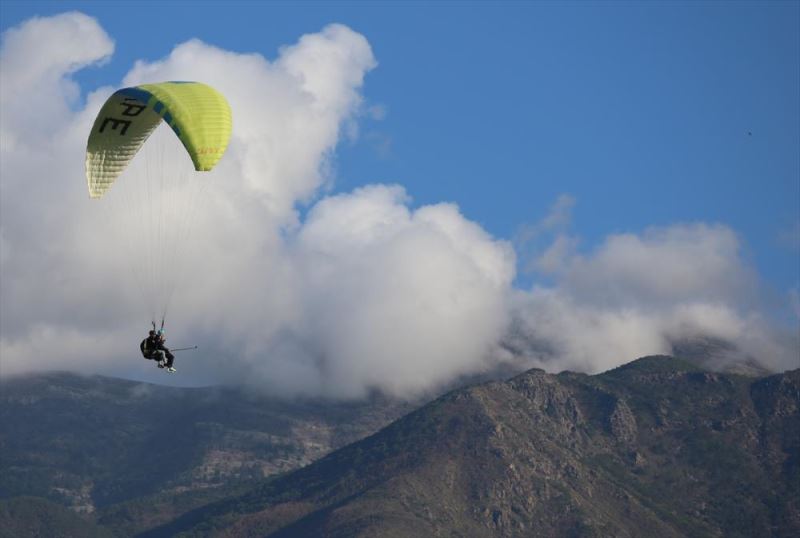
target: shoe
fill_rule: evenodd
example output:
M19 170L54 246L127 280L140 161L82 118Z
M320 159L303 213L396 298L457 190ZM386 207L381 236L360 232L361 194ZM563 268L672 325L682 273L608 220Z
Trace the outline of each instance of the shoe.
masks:
M171 373L173 373L177 371L176 368L172 367L167 367L167 371Z
M157 362L157 367L161 369L165 368L164 364L160 362L158 364Z

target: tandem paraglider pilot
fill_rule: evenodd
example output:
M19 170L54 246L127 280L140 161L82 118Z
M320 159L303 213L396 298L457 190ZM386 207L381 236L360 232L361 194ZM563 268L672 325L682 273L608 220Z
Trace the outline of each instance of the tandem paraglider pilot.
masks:
M90 198L102 200L145 145L143 169L137 172L134 166L128 173L129 191L127 195L121 194L124 218L135 219L142 224L134 230L146 239L143 252L129 248L133 272L139 277L143 295L150 298L145 305L152 315L153 330L140 345L142 355L147 359L156 361L160 368L175 373L173 352L192 349L198 346L170 350L165 346L163 331L156 331L156 313L160 313L161 326L163 330L169 300L179 280L180 271L176 263L150 263L178 250L179 238L186 236L191 226L188 217L194 213L192 205L195 196L170 196L171 193L185 193L187 188L198 195L205 180L190 171L189 162L183 158L183 170L166 166L168 160L172 165L173 157L169 150L163 153L159 142L145 142L160 126L165 133L171 130L178 138L197 173L206 173L215 168L227 149L232 133L232 112L226 98L214 88L199 82L173 81L138 85L120 89L109 96L97 114L87 141L85 164L87 186ZM182 217L173 222L169 218L176 210ZM164 233L165 228L174 224L176 228L170 233Z
M140 344L140 349L144 358L151 360L156 360L158 368L166 368L168 372L177 372L173 366L174 356L171 352L165 345L166 338L163 330L150 330L148 337L143 340Z

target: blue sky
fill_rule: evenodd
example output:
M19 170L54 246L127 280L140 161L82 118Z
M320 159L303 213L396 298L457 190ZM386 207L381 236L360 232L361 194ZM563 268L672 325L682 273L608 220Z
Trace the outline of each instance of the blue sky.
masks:
M301 206L300 244L317 222L346 211L357 212L365 200L394 210L402 197L386 190L349 195L365 185L402 184L414 210L445 202L457 203L461 216L491 235L491 261L506 272L500 242L513 244L517 265L510 288L531 292L503 310L521 326L541 327L563 315L548 334L531 336L531 341L548 341L553 349L563 346L561 366L597 370L638 353L662 351L666 336L696 320L752 349L775 336L751 325L765 316L790 321L789 330L795 334L800 293L800 2L70 2L2 1L0 28L3 32L28 20L77 10L93 18L115 43L111 60L71 74L83 93L74 106L77 119L89 93L103 86L118 87L139 60L146 66L170 57L175 48L193 38L235 54L254 53L273 63L306 34L322 35L330 23L340 23L366 39L378 67L363 66L364 84L356 88L364 103L359 117L340 116L342 133L355 119L359 136L338 138L332 148L321 147L313 162L334 151L334 171L328 190L312 188L313 197ZM558 341L572 320L581 320L610 336L618 320L628 320L610 359L594 363L589 357L597 342L578 347ZM643 326L654 328L647 343L629 338ZM747 298L754 273L759 284L758 301ZM796 334L780 353L797 356ZM662 289L665 280L675 283L673 289ZM633 307L638 317L626 318Z
M513 237L523 225L539 220L561 192L575 197L574 227L588 247L608 233L638 231L648 226L697 221L726 223L743 236L759 271L780 290L797 285L800 268L797 249L783 248L778 238L796 228L800 213L800 10L798 2L606 2L602 3L358 2L263 3L259 2L4 2L2 20L3 30L35 15L49 15L73 9L95 16L117 43L111 63L79 72L76 77L87 88L117 83L136 59L161 59L177 44L194 37L223 48L274 57L279 47L332 22L340 22L363 34L371 44L380 66L368 75L364 93L369 103L386 107L385 120L362 124L363 138L340 148L335 191L377 181L402 182L418 205L449 199L496 236ZM388 144L388 151L375 151L380 143Z

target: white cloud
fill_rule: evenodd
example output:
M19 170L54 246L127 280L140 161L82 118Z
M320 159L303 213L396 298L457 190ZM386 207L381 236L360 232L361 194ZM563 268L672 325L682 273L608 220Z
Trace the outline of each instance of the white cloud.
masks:
M559 262L543 268L558 267L560 272L555 285L550 288L535 287L529 291L516 293L511 345L529 355L535 363L553 370L569 369L593 372L603 371L644 355L670 353L675 343L699 337L711 337L736 345L739 357L755 357L769 367L779 369L795 367L799 341L789 330L777 330L761 312L758 300L760 293L756 276L743 259L738 237L726 226L697 223L647 229L643 234L622 234L609 236L592 254L582 255L560 245L560 235L541 259L557 258Z
M372 386L397 395L435 387L464 372L479 370L506 328L506 296L514 271L514 257L509 245L492 240L479 226L464 219L453 205L445 204L424 207L412 212L406 207L404 191L400 187L372 186L347 195L326 199L315 207L299 235L293 255L298 268L303 274L302 302L307 312L303 319L323 358L329 389L355 395Z
M523 226L517 234L516 247L520 251L524 266L525 272L539 272L547 275L561 272L564 266L572 257L577 250L580 240L567 232L572 220L572 213L576 202L575 198L569 195L562 194L556 200L545 217L535 224Z
M367 40L342 25L333 25L283 48L277 61L225 51L195 40L177 46L165 59L153 63L137 62L121 85L163 80L204 80L228 97L234 114L234 134L227 155L213 173L201 210L191 225L194 242L157 272L170 274L182 283L170 314L169 338L192 338L204 350L179 366L189 379L254 383L276 392L358 396L375 387L400 395L414 394L482 366L488 351L504 332L507 308L505 302L515 266L510 246L494 240L447 203L412 210L402 187L375 186L320 201L300 223L294 206L317 195L329 179L330 159L343 127L360 113L363 76L376 65ZM34 80L66 112L48 124L61 133L57 151L48 150L49 129L32 130L28 142L37 159L5 147L2 157L4 197L2 226L3 330L0 347L3 374L51 368L129 372L133 360L140 369L151 364L137 357L138 333L145 330L136 292L138 278L150 278L145 245L156 242L147 218L127 212L129 199L137 197L137 187L153 179L146 166L168 167L170 182L187 159L169 131L162 128L100 204L87 199L83 174L84 139L95 114L112 89L104 87L88 95L84 110L71 111L61 89L75 66L97 60L110 51L87 57L77 41L56 51L15 47L16 62L28 54L52 54L55 73ZM39 21L14 30L31 42L39 31ZM94 20L80 16L84 24L72 29L79 33L100 31ZM178 194L185 197L189 187L173 181ZM3 128L15 132L17 125L3 117ZM169 208L170 190L158 198ZM56 186L35 180L58 177Z
M567 267L563 276L563 286L573 294L595 303L620 305L645 303L652 304L671 304L695 301L725 301L733 298L744 301L756 294L756 279L754 274L746 268L740 256L740 245L735 233L725 226L699 223L647 229L642 235L622 234L609 236L590 257L575 256Z
M168 324L171 345L201 345L191 357L178 356L179 382L247 382L277 393L358 397L375 388L398 395L413 395L489 366L512 321L514 338L533 360L552 369L602 370L648 353L665 352L673 338L698 332L733 340L747 350L762 351L779 367L798 343L774 337L767 320L758 313L756 277L743 261L737 236L725 226L701 224L675 226L610 237L591 254L578 253L578 238L567 234L574 198L562 196L544 221L530 229L539 269L556 279L552 287L513 291L515 255L509 243L491 237L450 203L414 208L402 186L375 185L320 199L331 181L332 157L345 132L363 113L362 83L376 63L367 39L342 25L332 25L281 50L276 60L223 50L196 40L180 44L159 62L137 62L120 85L167 80L203 80L220 90L231 101L235 131L228 151L214 172L201 176L207 187L181 251L160 270L179 281ZM149 273L144 250L155 234L139 224L149 219L125 211L125 202L149 176L146 165L156 159L169 178L182 176L188 158L168 129L151 142L101 203L88 199L83 171L86 136L98 110L113 88L99 88L87 94L84 107L76 105L79 91L69 74L82 67L106 60L114 44L93 18L74 13L28 21L3 35L2 113L0 117L0 272L0 374L58 368L162 380L159 371L139 357L137 346L150 312L142 308L137 279ZM16 101L21 93L37 104L22 115ZM302 220L295 208L316 201ZM189 187L174 182L175 193L185 198Z
M580 297L575 298L559 289L535 288L529 292L518 292L515 297L514 328L510 341L518 351L532 359L534 364L552 371L570 370L595 373L606 370L642 356L669 352L669 346L657 320L636 308L608 308L584 303Z
M121 246L114 232L125 231L127 214L113 204L138 180L136 166L113 188L107 204L87 199L83 167L87 132L98 110L112 88L102 88L88 95L85 109L73 111L75 83L68 76L79 67L105 59L114 48L95 20L79 13L28 21L3 35L3 113L0 117L3 140L0 162L3 189L0 234L2 238L2 338L0 344L3 372L32 368L37 361L56 368L81 367L72 354L61 351L55 340L41 335L113 332L141 321L135 279L127 266L138 264L136 247ZM269 329L287 316L280 302L270 273L278 274L286 264L282 257L281 228L295 223L294 203L311 198L326 181L327 161L338 140L338 127L361 106L359 90L364 74L376 64L365 38L336 24L285 49L274 63L254 54L243 55L221 50L195 40L179 45L161 62L135 64L122 85L146 81L202 79L227 95L234 112L235 133L228 154L215 171L203 211L192 227L204 250L187 250L185 265L201 268L199 273L187 273L182 301L177 301L176 312L188 313L184 326L227 324L245 310L252 318L243 326ZM171 166L187 160L180 149L158 156ZM45 103L49 106L18 107L21 92ZM221 340L234 343L239 335L233 327ZM25 119L7 111L26 109ZM53 344L47 353L41 349L44 340ZM269 299L262 304L255 301L264 294ZM94 357L94 348L83 357Z
M279 59L271 63L260 55L233 53L193 40L176 47L165 60L149 64L140 61L123 81L123 85L165 80L201 80L220 90L230 100L234 110L234 135L226 162L235 161L245 183L243 192L249 197L257 197L278 224L293 224L297 218L293 207L299 201L308 201L327 180L328 160L339 139L340 129L358 110L362 100L359 91L366 73L377 65L365 37L341 25L330 25L320 33L303 36L297 44L283 48Z
M566 264L571 260L577 251L579 243L578 238L563 234L559 234L553 241L544 251L529 264L529 269L533 269L545 274L552 274L561 272Z
M0 84L0 114L2 118L0 134L4 151L22 150L27 143L41 144L42 139L55 137L70 115L70 107L79 95L80 89L67 76L81 68L106 61L114 50L114 43L93 18L77 12L71 12L47 18L34 18L4 32L0 52L0 71L3 75Z

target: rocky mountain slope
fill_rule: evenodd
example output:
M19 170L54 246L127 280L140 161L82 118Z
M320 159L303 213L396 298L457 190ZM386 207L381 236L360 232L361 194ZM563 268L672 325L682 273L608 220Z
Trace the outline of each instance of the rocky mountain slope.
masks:
M275 400L232 388L173 388L97 376L86 377L61 372L0 381L0 500L24 497L50 501L33 503L40 514L51 514L57 505L107 523L124 536L171 519L192 508L232 494L269 476L301 467L337 448L371 434L411 409L411 405L376 397L361 403L339 403L312 400L292 401ZM25 513L20 500L0 506L0 516Z
M759 378L709 372L687 362L667 357L648 357L596 376L567 373L552 375L535 369L504 382L493 382L451 392L363 440L343 448L302 469L273 478L249 492L199 508L142 536L268 536L272 537L559 536L677 537L682 536L800 536L800 370Z

